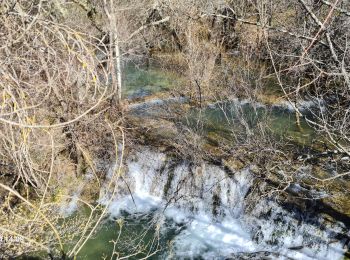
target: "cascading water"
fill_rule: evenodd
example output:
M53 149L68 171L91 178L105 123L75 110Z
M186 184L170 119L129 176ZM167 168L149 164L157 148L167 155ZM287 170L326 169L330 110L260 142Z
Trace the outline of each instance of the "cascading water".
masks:
M285 210L277 203L266 198L261 198L257 196L250 190L254 182L254 175L249 168L233 173L227 173L221 167L204 163L200 166L195 166L186 161L173 161L163 153L153 151L148 148L141 148L126 162L127 170L123 176L123 180L116 183L118 192L109 207L110 219L116 219L126 213L130 216L146 214L152 215L159 227L161 233L166 233L168 229L172 229L173 234L167 243L172 245L157 255L156 259L192 259L196 258L207 259L261 259L265 257L272 259L343 259L345 241L335 239L335 234L347 232L341 223L336 223L325 228L321 228L322 219L317 217L303 221L308 215L300 213L298 216ZM103 204L109 196L103 192L104 196L99 200Z

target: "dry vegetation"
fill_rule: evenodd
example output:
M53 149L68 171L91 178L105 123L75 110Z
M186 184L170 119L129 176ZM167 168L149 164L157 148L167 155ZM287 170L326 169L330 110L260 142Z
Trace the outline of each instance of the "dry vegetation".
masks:
M326 138L330 149L335 150L343 156L350 156L350 59L349 50L350 22L350 2L343 0L331 2L324 0L267 1L263 0L212 1L201 0L157 1L96 1L92 0L50 1L3 0L0 5L0 234L19 238L21 242L15 241L1 244L0 255L6 257L38 250L47 251L51 257L75 256L95 229L107 210L83 201L91 210L91 218L86 222L74 219L62 229L57 211L60 203L71 196L71 190L80 185L84 189L84 176L91 173L97 190L106 173L95 165L100 162L122 164L117 160L118 144L124 143L125 127L124 111L125 105L121 99L122 77L122 60L127 59L156 59L162 66L180 70L187 80L187 84L177 91L191 98L200 108L206 100L224 100L230 97L243 97L254 101L269 100L283 97L295 108L297 124L302 116L317 131ZM244 147L256 156L261 152L260 147L265 147L269 158L274 158L278 166L266 163L267 157L254 157L251 161L259 161L267 175L286 161L285 154L280 152L280 147L265 136L265 129L253 138L251 130L247 128ZM342 163L342 169L336 176L313 178L319 184L349 175L349 165ZM297 167L288 166L290 171L281 176L278 190L283 190L290 184ZM297 100L306 98L313 100L316 109L305 112L296 107ZM270 80L278 82L280 96L266 97L266 83ZM183 151L195 150L188 138L201 138L190 132L186 140L178 140ZM64 241L81 234L71 252L66 252L63 247ZM117 168L113 178L120 178L121 168ZM226 156L230 149L224 146Z

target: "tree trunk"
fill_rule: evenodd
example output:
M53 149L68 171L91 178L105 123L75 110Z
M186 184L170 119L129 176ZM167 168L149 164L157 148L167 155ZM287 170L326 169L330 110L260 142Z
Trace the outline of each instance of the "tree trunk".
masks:
M120 47L119 42L117 24L116 14L113 0L110 0L109 9L105 1L105 11L110 23L109 33L110 35L110 51L109 55L111 72L112 80L112 85L115 89L115 94L113 98L118 105L121 99L122 83L121 57Z

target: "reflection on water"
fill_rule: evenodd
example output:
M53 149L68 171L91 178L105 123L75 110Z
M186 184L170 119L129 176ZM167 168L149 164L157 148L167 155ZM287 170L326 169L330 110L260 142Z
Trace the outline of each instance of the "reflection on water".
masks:
M276 107L268 108L259 104L249 103L244 103L237 101L227 101L225 102L210 106L203 110L192 109L184 119L185 124L192 129L201 131L201 133L207 136L215 133L228 140L232 139L232 137L244 133L243 138L250 134L254 134L255 131L259 131L259 125L263 124L270 129L275 136L275 138L280 138L285 137L295 141L301 145L309 145L316 139L316 132L307 124L305 120L301 119L301 123L300 127L297 126L295 118L295 114L286 109Z
M126 63L124 70L124 78L123 85L124 83L123 93L122 93L124 97L133 99L134 98L144 97L150 95L160 92L170 90L177 85L182 84L183 81L179 75L173 72L165 71L160 68L153 66L147 68L144 66L137 66L132 63Z

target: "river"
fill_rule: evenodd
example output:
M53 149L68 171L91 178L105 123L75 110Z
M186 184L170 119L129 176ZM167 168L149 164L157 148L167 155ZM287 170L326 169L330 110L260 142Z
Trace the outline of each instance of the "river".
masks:
M254 172L253 165L246 165L241 169L232 172L209 162L203 162L199 165L185 159L176 158L154 147L140 146L135 147L125 160L125 171L122 181L115 182L107 176L96 203L107 206L108 214L93 236L89 239L78 255L77 259L162 259L310 259L339 260L344 258L349 230L345 222L326 222L322 216L313 215L312 211L302 211L284 206L268 196L261 197L260 193L255 190L257 177ZM218 135L228 142L237 131L247 134L243 124L237 117L238 113L244 116L250 129L256 128L262 118L266 119L276 138L287 137L301 145L310 145L317 134L302 120L302 130L295 125L293 111L284 106L267 107L261 104L238 99L214 102L201 109L191 107L180 122L194 131L198 131L198 118L200 117L200 132L205 136ZM176 84L180 84L181 78L177 75L154 68L141 70L127 65L124 98L139 99L169 90ZM156 96L130 106L131 112L143 117L158 118L160 107L170 102L182 104L188 101L183 98L162 99ZM87 218L89 211L86 207L78 206L75 200L64 210L67 217ZM118 192L112 196L105 187L110 180ZM328 195L311 190L312 195L317 199ZM296 192L302 191L302 187L295 185L290 188ZM114 165L110 165L110 172L114 171ZM72 246L67 242L67 249Z

